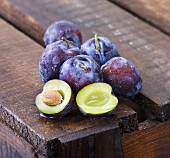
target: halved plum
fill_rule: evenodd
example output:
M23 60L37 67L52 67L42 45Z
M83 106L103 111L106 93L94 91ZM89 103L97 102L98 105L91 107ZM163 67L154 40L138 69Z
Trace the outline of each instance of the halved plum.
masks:
M60 117L64 116L70 112L74 103L74 99L70 86L64 81L56 79L48 81L45 85L44 85L42 93L38 94L35 102L38 109L44 116L48 117Z
M112 88L109 84L100 82L96 83L93 83L86 86L79 91L76 97L76 102L80 111L84 114L86 115L90 114L88 115L109 115L113 114L118 103L118 101L117 97L112 94Z

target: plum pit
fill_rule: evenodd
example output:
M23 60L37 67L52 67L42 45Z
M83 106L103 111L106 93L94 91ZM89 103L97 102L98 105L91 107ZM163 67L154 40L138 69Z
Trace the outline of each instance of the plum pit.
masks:
M62 100L62 96L58 91L54 90L46 90L43 94L42 98L43 102L47 105L56 105L61 103L63 99Z

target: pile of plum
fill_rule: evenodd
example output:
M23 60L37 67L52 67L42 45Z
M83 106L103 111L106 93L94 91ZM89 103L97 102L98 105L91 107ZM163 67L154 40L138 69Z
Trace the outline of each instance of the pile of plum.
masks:
M106 114L106 113L110 115L113 110L113 106L107 110L103 112L99 110L97 112L92 110L95 106L95 108L103 106L107 107L112 106L107 104L117 104L117 101L114 103L114 100L118 99L109 96L113 96L132 97L139 93L142 86L142 79L140 74L138 70L132 62L120 56L117 46L111 41L108 38L99 36L97 34L92 38L88 40L82 45L82 35L80 31L72 22L66 21L58 21L49 26L44 35L44 42L46 46L40 58L39 65L39 73L42 81L46 83L50 88L45 89L36 99L36 104L41 113L46 116L64 116L67 112L61 114L64 110L66 105L70 104L70 100L74 100L75 97L80 110L85 114L92 114L96 115L101 114ZM50 108L59 107L64 101L68 97L70 98L65 104L58 112L56 109L53 111L49 110ZM70 87L71 93L66 95L65 89L62 89L62 85L63 83L68 85ZM54 98L59 98L60 101L54 104L51 103L51 99L53 103ZM50 92L50 90L57 91L59 92L60 96L54 92ZM49 96L44 94L48 94L46 90L49 90ZM42 104L46 104L44 106L42 109ZM69 107L69 113L72 108ZM80 107L85 103L84 107ZM48 100L47 102L43 100ZM84 102L79 101L83 100ZM47 108L44 107L47 105ZM49 86L51 83L51 87Z

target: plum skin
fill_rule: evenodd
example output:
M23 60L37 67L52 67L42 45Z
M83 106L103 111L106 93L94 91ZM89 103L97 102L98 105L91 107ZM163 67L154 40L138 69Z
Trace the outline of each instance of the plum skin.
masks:
M111 42L108 38L100 36L98 36L98 40L100 48L100 50L98 50L96 49L95 38L92 38L86 41L81 47L81 54L92 56L96 62L100 65L102 65L112 58L115 57L116 57L120 56L118 50L117 46Z
M85 86L91 83L98 82L102 81L102 76L101 72L100 67L95 61L94 59L89 56L85 55L78 55L71 58L69 59L63 63L60 69L59 79L60 79L66 82L71 86L72 90L75 94L81 89ZM83 65L84 67L84 68L80 66Z
M103 81L111 85L113 89L113 93L116 95L126 97L132 97L139 93L142 87L142 79L140 73L133 63L130 61L122 57L116 57L111 59L103 65L102 64L101 70L103 74Z
M63 20L61 21L57 21L51 24L47 29L44 34L44 36L43 40L45 45L47 45L59 40L63 37L64 37L69 40L72 41L80 48L80 47L82 43L82 35L78 28L71 22L69 21Z
M40 77L43 82L46 82L52 79L57 79L59 76L59 72L60 68L64 61L70 58L79 54L80 54L80 50L79 49L73 42L69 41L68 42L70 48L68 48L68 46L66 42L62 40L60 40L48 45L47 46L44 50L40 58L39 63L39 71Z

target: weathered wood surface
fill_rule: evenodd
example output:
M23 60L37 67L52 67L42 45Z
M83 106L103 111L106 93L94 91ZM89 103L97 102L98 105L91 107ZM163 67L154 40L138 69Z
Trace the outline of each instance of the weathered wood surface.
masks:
M96 127L101 129L99 130L95 129L97 128L92 128L87 131L81 131L78 133L69 135L62 137L59 138L59 139L61 143L59 150L62 152L59 152L59 157L61 157L66 158L64 157L73 158L119 158L123 158L122 142L120 130L118 126L109 125L109 126L102 125L98 127ZM77 135L81 136L81 138L77 139ZM97 132L98 131L100 131L100 133ZM94 131L96 131L96 132L95 134ZM88 135L88 136L85 135L89 134Z
M79 27L82 32L84 41L91 37L96 32L111 39L118 47L121 55L134 62L142 74L143 80L143 87L140 94L132 100L136 102L143 108L161 120L170 120L170 79L169 81L170 73L170 66L169 61L170 55L169 51L170 47L170 38L158 30L143 22L116 6L110 2L103 0L92 1L90 0L81 0L79 1L75 0L71 1L63 0L50 0L46 1L32 0L25 0L24 3L20 0L0 0L0 15L40 43L43 44L43 35L46 28L53 22L57 20L69 20L75 23Z
M122 142L123 147L124 155L125 158L169 158L170 156L170 149L169 151L170 145L170 122L165 122L161 123L157 121L153 120L148 120L144 122L139 126L139 128L141 130L131 133L133 134L128 134L123 137Z
M135 111L120 102L118 109L113 116L107 117L94 118L86 117L79 112L75 107L69 116L59 119L48 119L40 117L39 113L34 103L36 95L42 91L43 86L38 73L38 63L43 47L36 43L26 36L1 19L0 20L0 75L0 121L4 122L33 147L37 149L37 153L41 153L48 157L52 157L64 152L67 148L69 154L73 154L72 151L69 151L73 144L78 142L82 145L80 149L82 148L80 155L84 153L85 146L92 137L92 141L93 145L99 141L100 143L104 142L109 146L110 144L114 151L118 146L118 152L121 151L121 147L120 138L121 140L120 132L128 132L138 129L138 123ZM116 158L120 153L112 152L108 153L104 151L105 154L114 154ZM97 151L93 150L91 145L89 148L94 155L99 153ZM115 137L114 134L117 135L117 139L107 139L110 137ZM83 145L78 141L83 140ZM118 124L121 129L119 132ZM95 146L98 151L99 147ZM62 155L61 157L70 155ZM98 141L99 136L101 140Z
M156 27L167 34L170 35L170 1L168 0L109 0L111 1L126 9L127 10L136 15L142 19L148 22Z
M37 149L29 144L29 143L24 140L26 139L24 139L14 132L9 128L0 122L0 158L37 158L35 157L39 156L39 158L46 158L39 153L37 153Z

